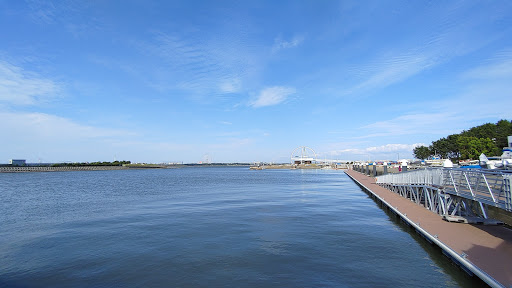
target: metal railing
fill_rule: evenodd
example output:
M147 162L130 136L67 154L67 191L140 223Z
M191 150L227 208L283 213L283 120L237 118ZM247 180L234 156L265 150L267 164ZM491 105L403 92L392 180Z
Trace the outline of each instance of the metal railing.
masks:
M391 183L395 184L418 185L441 186L443 183L443 173L441 169L431 168L425 168L427 169L409 171L409 172L390 174L382 175L377 177L377 184L386 184Z
M512 197L511 192L512 174L501 171L443 168L429 168L421 170L416 170L403 173L382 175L377 177L377 184L384 186L394 185L395 186L401 186L408 185L412 186L421 185L439 188L440 192L476 201L481 205L484 204L494 206L508 211L512 211Z
M508 211L512 211L512 199L510 191L510 186L512 174L503 172L483 170L451 169L443 169L443 192L450 194L455 195L489 205L504 209Z

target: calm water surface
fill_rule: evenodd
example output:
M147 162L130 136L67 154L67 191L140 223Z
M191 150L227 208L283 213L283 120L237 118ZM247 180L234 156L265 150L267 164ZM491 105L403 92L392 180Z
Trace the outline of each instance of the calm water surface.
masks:
M468 276L422 238L384 211L341 171L309 170L272 170L252 171L245 167L197 168L0 174L0 287L291 287L478 287L483 284Z

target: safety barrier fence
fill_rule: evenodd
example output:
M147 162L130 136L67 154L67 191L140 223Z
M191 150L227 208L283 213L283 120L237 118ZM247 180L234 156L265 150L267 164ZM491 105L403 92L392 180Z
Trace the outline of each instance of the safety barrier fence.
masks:
M494 206L508 211L512 211L512 200L511 187L512 173L505 171L498 171L478 169L442 168L425 168L427 169L417 170L401 173L382 175L376 177L376 183L409 198L414 201L424 203L430 200L420 193L414 191L429 191L426 196L429 198L434 197L437 199L448 199L453 196L451 200L455 200L457 209L461 209L457 205L465 206L467 202L456 202L461 198L471 200L478 202L482 211L484 217L486 217L485 209L482 204ZM441 214L443 205L437 206L430 210L435 210ZM436 190L435 196L431 193Z

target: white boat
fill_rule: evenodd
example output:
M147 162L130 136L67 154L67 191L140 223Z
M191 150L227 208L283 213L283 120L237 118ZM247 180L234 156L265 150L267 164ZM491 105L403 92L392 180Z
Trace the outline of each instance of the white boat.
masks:
M479 158L480 162L480 166L484 167L488 169L505 169L507 170L512 169L512 136L508 136L508 139L509 147L504 147L502 151L502 155L499 157L489 157L489 158L484 154L482 153Z
M443 159L439 156L435 156L430 159L428 159L424 161L425 165L433 167L440 167L451 168L453 167L453 163L448 159Z

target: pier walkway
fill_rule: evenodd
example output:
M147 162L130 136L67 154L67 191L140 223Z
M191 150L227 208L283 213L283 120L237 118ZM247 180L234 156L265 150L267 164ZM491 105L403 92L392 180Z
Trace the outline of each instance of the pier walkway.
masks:
M382 202L393 212L401 217L405 222L413 227L428 241L440 247L444 253L465 270L481 279L491 287L512 287L512 230L502 226L474 225L448 222L443 220L441 216L391 191L376 184L375 178L367 176L353 170L347 170L345 173L375 198Z

